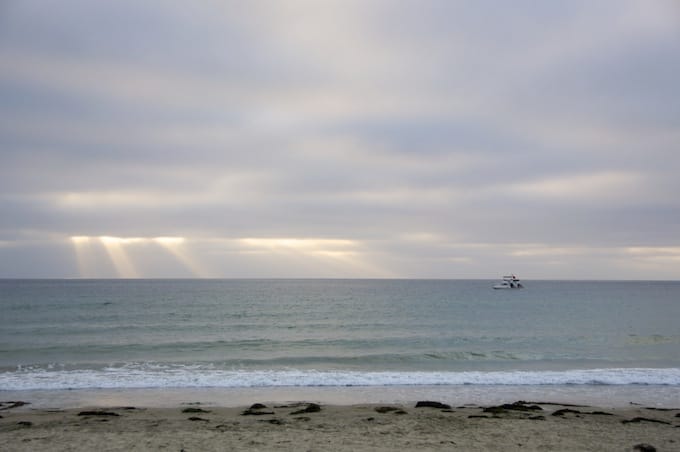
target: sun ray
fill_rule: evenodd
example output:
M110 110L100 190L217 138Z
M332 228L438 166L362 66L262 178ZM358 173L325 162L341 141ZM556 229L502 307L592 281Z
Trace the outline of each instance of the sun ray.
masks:
M238 253L253 256L262 264L272 265L273 274L313 275L327 277L395 277L391 273L371 262L369 256L363 251L360 243L352 240L305 238L253 238L231 239L211 239L194 243L194 247L190 247L184 237L174 236L140 237L119 237L103 235L101 236L72 236L71 241L75 250L80 277L97 277L97 270L103 262L109 262L118 278L137 278L142 276L138 270L139 258L150 257L148 253L155 253L148 245L154 245L176 260L191 276L201 278L215 277L215 273L205 266L192 251L196 244L217 242L221 244L237 245ZM153 274L153 267L148 270Z
M74 236L70 238L74 248L78 269L78 274L80 278L90 278L95 276L92 270L96 266L93 260L93 256L90 237L86 236Z
M297 261L315 271L330 272L331 277L387 277L394 276L384 270L372 264L358 252L360 245L357 241L340 239L290 238L243 238L238 242L249 250L256 249L262 250L270 255L279 257L291 262Z
M328 263L340 268L345 272L349 270L352 272L351 277L357 276L375 278L390 278L396 276L380 267L373 264L369 261L362 257L360 253L352 251L334 251L320 250L313 253L314 255Z
M195 259L189 252L184 245L186 241L184 237L156 237L150 240L159 245L179 261L194 277L205 278L211 276L211 272L207 271L202 264Z
M140 242L144 239L136 238L123 238L107 236L100 236L99 241L104 247L116 270L119 278L138 278L139 274L123 245Z

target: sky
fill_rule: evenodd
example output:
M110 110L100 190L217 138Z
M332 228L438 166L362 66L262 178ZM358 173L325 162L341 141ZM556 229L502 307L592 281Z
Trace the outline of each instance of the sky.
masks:
M0 278L17 278L497 278L511 272L529 279L680 279L680 4L673 0L529 1L382 0L114 1L66 0L0 0Z

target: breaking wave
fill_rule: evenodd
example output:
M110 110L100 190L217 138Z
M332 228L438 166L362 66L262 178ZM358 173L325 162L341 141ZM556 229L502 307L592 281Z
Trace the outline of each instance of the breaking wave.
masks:
M303 370L293 369L277 370L226 370L203 365L185 364L130 363L125 365L86 369L57 369L46 367L27 367L0 373L0 389L9 390L105 389L116 388L229 388L284 387L407 386L442 385L665 385L680 386L680 368L653 369L649 368L630 368L553 371L429 372L407 371L393 371Z

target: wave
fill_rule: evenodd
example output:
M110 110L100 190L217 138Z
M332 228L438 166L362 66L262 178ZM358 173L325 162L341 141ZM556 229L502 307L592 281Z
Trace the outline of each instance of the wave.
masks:
M0 390L41 390L139 388L243 388L266 387L401 386L478 385L665 385L680 386L680 368L630 368L551 371L527 371L413 372L382 371L378 372L335 370L300 370L296 369L274 370L226 370L198 364L133 363L96 369L77 369L67 370L60 368L30 367L0 373Z

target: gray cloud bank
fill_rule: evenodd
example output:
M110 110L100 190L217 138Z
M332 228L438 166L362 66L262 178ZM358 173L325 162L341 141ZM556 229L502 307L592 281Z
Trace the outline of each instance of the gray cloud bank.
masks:
M28 1L0 3L0 275L4 277L214 276L219 277L494 277L511 270L535 278L598 278L679 279L680 259L680 9L674 1L532 2L461 1L257 1L147 2Z

